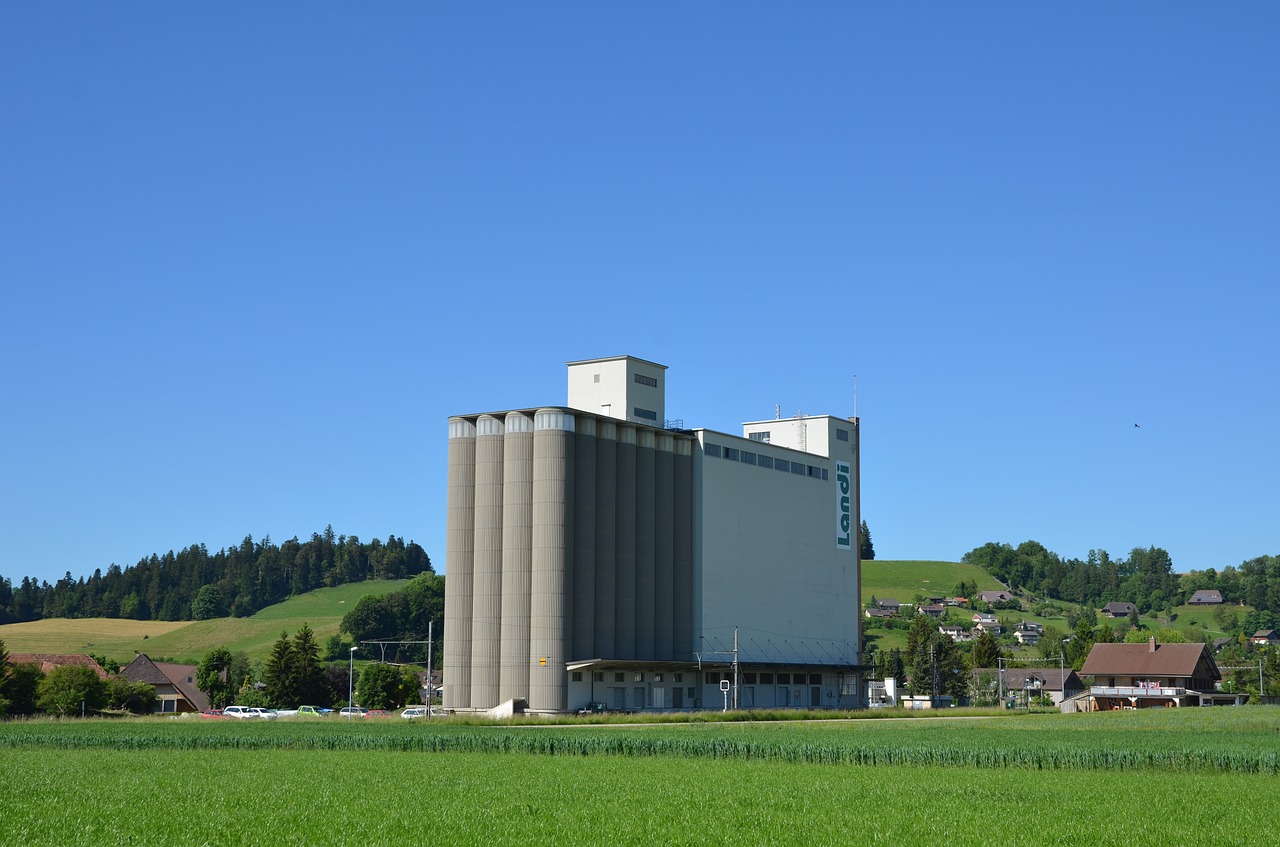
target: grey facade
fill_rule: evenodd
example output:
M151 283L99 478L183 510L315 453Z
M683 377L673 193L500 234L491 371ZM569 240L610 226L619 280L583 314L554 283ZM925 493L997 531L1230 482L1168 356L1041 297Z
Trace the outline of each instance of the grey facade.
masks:
M600 700L618 709L720 708L727 698L721 680L729 679L740 706L859 706L858 421L821 416L745 424L742 437L709 431L663 428L665 367L631 357L570 362L568 405L455 416L449 420L444 698L446 709L483 710L520 698L535 712L566 712Z

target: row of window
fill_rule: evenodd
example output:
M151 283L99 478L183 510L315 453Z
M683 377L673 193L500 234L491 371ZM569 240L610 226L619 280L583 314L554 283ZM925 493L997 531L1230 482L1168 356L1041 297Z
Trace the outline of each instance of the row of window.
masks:
M822 673L783 673L761 672L742 672L741 677L741 683L745 685L822 685ZM706 672L705 677L705 683L709 685L717 685L723 680L732 682L732 671Z
M704 448L705 455L714 458L722 458L729 461L737 461L744 464L780 471L827 481L829 473L827 468L814 466L730 447L707 443Z
M822 674L815 673L743 672L741 682L745 685L822 685ZM646 682L646 677L655 684L667 681L665 672L632 672L631 682ZM707 685L717 685L723 680L732 682L732 673L728 671L705 672L704 680ZM620 683L627 681L627 672L612 672L613 682ZM593 682L605 682L606 672L592 672ZM684 673L670 673L670 682L679 683L683 682ZM583 671L571 672L571 679L575 682L583 682Z
M660 672L648 674L653 682L665 682L665 673ZM646 672L634 672L632 682L644 682L646 678ZM626 672L613 672L613 682L625 682ZM583 682L583 673L579 671L571 672L571 680L575 682ZM593 672L593 682L605 682L605 672ZM672 673L670 681L678 683L683 681L683 673Z
M634 375L634 381L638 384L644 385L657 388L658 384L658 379L638 373Z
M644 409L640 407L633 407L633 415L638 418L646 420L655 421L657 420L657 415L655 411Z

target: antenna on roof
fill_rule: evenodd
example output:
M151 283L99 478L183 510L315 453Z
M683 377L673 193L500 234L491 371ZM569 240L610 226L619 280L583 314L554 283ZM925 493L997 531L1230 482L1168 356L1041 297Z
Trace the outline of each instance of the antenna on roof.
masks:
M855 372L853 376L853 417L857 419L857 376Z
M780 404L775 404L775 420L781 420L780 408Z

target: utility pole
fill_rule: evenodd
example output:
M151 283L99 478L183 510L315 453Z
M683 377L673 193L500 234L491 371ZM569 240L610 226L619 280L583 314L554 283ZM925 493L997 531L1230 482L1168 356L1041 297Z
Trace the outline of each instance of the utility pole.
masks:
M735 711L739 709L739 681L740 677L739 673L738 650L738 627L735 625L734 634L733 663L734 686L733 693L733 703ZM1260 676L1261 674L1261 660L1260 662Z
M429 621L428 642L427 673L426 687L427 691L427 717L429 721L432 714L432 696L433 692L432 657L433 621Z

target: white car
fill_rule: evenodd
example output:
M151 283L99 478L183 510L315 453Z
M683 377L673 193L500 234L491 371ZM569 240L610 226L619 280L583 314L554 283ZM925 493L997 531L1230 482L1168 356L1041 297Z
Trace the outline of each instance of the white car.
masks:
M404 709L401 715L402 718L411 719L426 717L428 716L427 707L423 706L419 706L415 707L409 707Z
M228 706L223 709L223 716L241 719L250 719L254 718L272 720L277 717L276 712L260 707Z
M272 710L260 707L251 707L249 710L251 717L268 720L273 720L277 718L276 712Z

